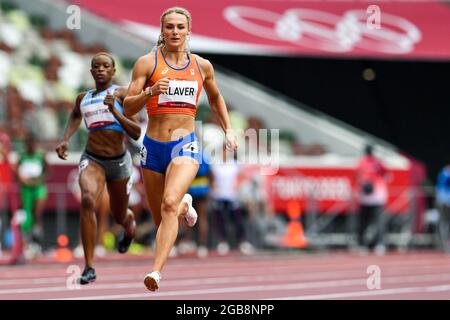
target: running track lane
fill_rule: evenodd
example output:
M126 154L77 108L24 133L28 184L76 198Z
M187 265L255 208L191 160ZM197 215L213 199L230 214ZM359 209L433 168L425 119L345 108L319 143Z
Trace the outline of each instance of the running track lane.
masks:
M224 257L214 256L206 259L186 258L171 258L164 271L160 290L156 293L147 292L143 284L143 278L151 265L152 257L115 256L112 260L103 259L96 262L97 282L70 291L66 285L68 277L66 264L36 262L22 266L0 266L0 299L136 299L197 300L290 299L300 300L305 299L450 299L450 255L437 252L390 253L384 256L369 255L363 256L357 254L345 253L262 252L252 256L244 256L233 254ZM367 286L367 268L371 265L377 265L381 271L381 289L369 290ZM82 265L78 259L78 265Z

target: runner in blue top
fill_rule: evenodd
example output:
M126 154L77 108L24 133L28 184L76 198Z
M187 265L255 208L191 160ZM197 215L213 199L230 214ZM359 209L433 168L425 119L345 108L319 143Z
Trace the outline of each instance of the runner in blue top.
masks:
M126 95L128 89L112 84L115 71L115 61L111 55L101 51L95 55L91 61L91 73L95 81L96 88L79 94L68 121L63 138L56 148L59 158L66 160L69 140L79 127L83 118L89 131L87 144L80 160L79 171L79 182L81 190L81 203L80 224L85 260L85 268L80 279L80 284L85 284L95 281L96 275L93 266L93 260L96 241L96 217L94 211L96 202L106 183L110 198L110 207L116 222L124 227L124 234L118 242L118 250L121 254L127 251L133 239L135 230L135 221L133 212L128 209L128 200L131 187L130 178L132 171L132 163L130 154L126 149L124 142L126 133L136 141L140 135L140 127L135 119L130 119L123 115L122 102Z

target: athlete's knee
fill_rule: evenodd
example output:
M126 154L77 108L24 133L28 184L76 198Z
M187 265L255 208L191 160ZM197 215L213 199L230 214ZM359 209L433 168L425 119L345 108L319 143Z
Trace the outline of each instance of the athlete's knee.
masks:
M161 214L164 215L176 216L179 203L177 201L175 196L171 195L167 195L163 197L162 204L162 210Z
M89 193L83 193L81 199L81 206L85 209L90 210L94 210L95 206L95 197L93 194Z

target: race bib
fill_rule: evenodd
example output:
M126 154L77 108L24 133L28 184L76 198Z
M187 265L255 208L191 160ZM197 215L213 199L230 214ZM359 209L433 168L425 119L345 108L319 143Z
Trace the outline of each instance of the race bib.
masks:
M85 106L80 109L86 122L87 129L92 129L97 127L109 125L114 123L115 119L112 113L109 111L108 106L100 103L94 104Z
M160 94L158 98L158 105L166 107L179 107L196 108L196 100L198 89L198 81L191 81L169 80L169 87L166 93Z
M199 145L197 141L193 141L193 142L188 143L182 146L182 150L183 154L185 152L198 153L199 151Z
M33 162L29 161L29 162L22 163L19 168L19 175L24 178L37 178L41 176L43 172L43 168L41 163L39 162Z
M145 166L147 161L147 151L145 147L146 146L142 146L140 150L141 161L140 159L140 161L142 166Z
M87 159L85 159L81 161L79 165L79 172L82 173L80 172L87 168L88 164L89 166L89 160Z

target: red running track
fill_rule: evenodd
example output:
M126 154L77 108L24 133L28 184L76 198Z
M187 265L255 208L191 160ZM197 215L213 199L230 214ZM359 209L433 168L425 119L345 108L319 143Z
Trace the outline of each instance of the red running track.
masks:
M340 252L314 253L294 252L261 252L252 256L244 256L234 253L224 257L214 256L205 259L189 258L170 258L163 275L160 290L156 293L148 292L143 285L143 278L150 270L152 256L128 256L116 255L96 261L97 282L75 289L69 289L67 284L70 274L66 273L68 265L47 261L34 262L23 266L0 266L0 299L139 299L192 300L299 299L450 299L450 255L434 252L389 253L384 256L378 256L371 254L363 256L354 253ZM379 266L381 289L370 289L366 286L369 275L366 270L372 265ZM75 264L81 266L82 262L78 259Z

